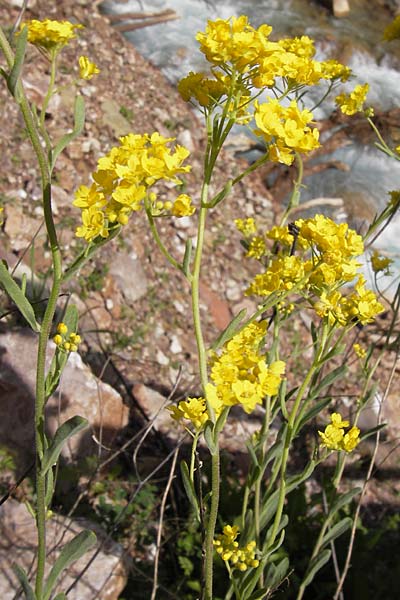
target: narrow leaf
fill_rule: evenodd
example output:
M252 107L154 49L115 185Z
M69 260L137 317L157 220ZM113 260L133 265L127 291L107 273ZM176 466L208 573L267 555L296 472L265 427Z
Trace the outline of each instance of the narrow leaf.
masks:
M307 587L312 581L317 572L329 561L332 552L328 549L324 549L317 557L316 556L310 564L307 574L305 578L302 583L302 587Z
M50 597L58 578L63 571L87 552L96 542L96 535L91 531L87 530L81 532L66 544L63 548L52 568L46 582L43 594L43 600L49 600Z
M233 319L221 334L217 338L211 348L214 351L221 347L234 336L240 324L245 317L247 310L243 308Z
M181 469L181 473L184 486L188 499L195 513L197 519L200 523L200 513L198 501L195 490L194 483L190 478L189 471L187 464L183 459L180 465Z
M24 592L26 600L36 600L36 596L33 589L30 584L25 570L18 565L13 563L12 567Z
M213 433L214 425L211 421L207 421L205 425L204 432L204 437L207 445L210 451L211 455L215 455L217 451L217 448L215 444L214 437Z
M110 234L107 238L102 238L98 241L87 246L85 248L71 264L65 271L62 278L62 282L64 283L71 279L94 254L104 245L108 243L118 235L122 227L116 227Z
M266 583L271 591L279 587L279 586L286 576L288 572L289 568L289 558L285 557L276 565L271 563L267 573L266 579Z
M0 284L17 307L35 333L40 331L40 326L36 319L34 311L32 306L11 275L8 270L5 261L0 261Z
M69 419L59 427L48 449L45 451L42 464L42 474L44 475L57 461L66 440L88 426L88 421L80 416L76 416Z
M332 541L339 537L344 533L351 527L352 523L352 519L349 517L345 517L330 529L326 534L322 540L321 547L328 545Z
M24 61L26 48L27 45L28 27L25 25L17 36L15 36L16 42L16 48L13 66L7 79L7 84L10 91L13 96L15 96L15 92L18 81L19 80Z
M248 598L248 600L262 600L268 597L270 590L269 588L265 587L259 590L258 590L252 594Z
M53 600L67 600L67 596L66 595L64 592L61 592L59 593L55 596Z
M301 419L299 423L295 426L295 430L296 434L301 430L308 421L312 419L317 415L331 402L332 398L330 397L326 397L314 404L312 408L308 411L306 413Z
M83 97L78 94L75 99L74 116L74 127L72 132L64 135L57 143L52 152L51 171L53 170L57 159L60 154L66 147L70 142L82 133L84 127L85 117L85 105Z
M46 494L45 499L46 507L50 507L52 499L54 490L54 480L53 469L51 468L47 471L45 480L46 486Z
M329 517L331 517L352 500L354 496L358 495L363 489L359 487L356 487L348 492L339 496L335 501L329 511Z
M332 384L336 380L343 377L346 373L347 369L347 365L341 365L330 372L321 380L317 386L312 392L311 397L318 397L323 389Z

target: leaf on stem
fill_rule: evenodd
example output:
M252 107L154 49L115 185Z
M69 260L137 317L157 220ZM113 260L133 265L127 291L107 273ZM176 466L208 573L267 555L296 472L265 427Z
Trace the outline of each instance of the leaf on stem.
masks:
M36 319L34 311L32 306L12 276L9 272L5 261L0 260L0 284L11 299L15 304L34 332L40 332L40 326Z
M41 467L42 474L45 475L50 468L56 463L63 447L66 441L71 437L88 426L88 421L80 416L76 416L69 419L58 428L52 441L49 446L49 448L45 451Z
M200 511L198 502L193 481L190 478L189 471L186 461L182 460L180 465L181 469L181 473L184 486L188 499L195 513L196 518L200 523Z
M333 541L338 537L339 537L349 529L352 525L352 519L349 517L345 517L331 528L326 534L323 539L321 543L321 548L328 545L329 543Z
M233 319L217 338L211 347L212 350L214 351L223 346L227 342L236 334L240 324L245 317L247 312L246 309L242 309Z
M13 67L12 68L7 78L7 85L11 94L15 97L16 95L16 87L20 77L24 61L27 43L28 31L28 27L25 26L15 38L16 40L16 47Z
M46 582L43 594L43 600L49 600L50 596L60 574L71 564L77 560L87 552L96 542L96 535L91 531L87 530L81 532L66 544L63 548L52 568Z
M83 97L77 94L75 101L74 114L74 124L73 131L62 136L55 146L52 152L51 163L51 171L53 171L56 161L61 152L65 149L67 145L82 133L84 127L85 117L85 105Z
M36 596L33 589L30 584L26 573L24 569L17 564L13 564L12 567L24 592L26 600L36 600Z
M328 562L331 556L331 549L325 549L316 556L311 562L307 574L302 583L302 588L306 588L312 581L317 572Z

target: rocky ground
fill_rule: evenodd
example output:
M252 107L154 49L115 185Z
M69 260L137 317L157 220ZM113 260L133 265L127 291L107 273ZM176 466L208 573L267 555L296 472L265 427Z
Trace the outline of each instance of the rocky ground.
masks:
M183 278L166 265L151 236L143 215L137 214L119 238L107 245L82 271L72 283L72 299L81 311L80 332L84 340L81 353L84 360L100 378L119 390L131 416L120 410L122 422L126 427L123 440L128 439L157 411L163 400L155 391L168 395L179 378L177 396L196 392L198 387L194 339L190 321L189 291ZM205 144L204 131L198 118L156 68L143 59L97 10L97 2L66 0L56 3L35 0L29 3L27 17L67 19L84 24L85 28L79 36L61 55L58 88L46 116L50 134L55 137L71 127L75 87L70 82L77 76L77 57L85 53L102 69L100 75L88 82L77 84L86 101L86 124L82 136L71 144L60 157L55 171L54 208L66 265L77 253L81 244L73 235L80 215L72 205L74 191L82 184L88 184L97 160L125 133L158 131L165 136L172 136L190 149L192 170L186 179L186 190L198 201L202 170L202 152ZM282 201L290 188L294 174L278 167L272 190L264 184L268 171L257 173L237 188L222 208L211 215L206 241L206 263L201 290L201 298L206 340L210 343L242 307L255 310L255 302L242 296L253 267L244 261L239 235L233 224L234 218L256 216L261 225L269 226L282 209ZM2 171L0 175L0 203L5 208L0 255L13 266L20 260L26 270L44 274L49 265L49 254L41 226L42 218L38 172L16 108L9 100L6 86L0 87L0 110ZM45 93L48 79L48 64L33 47L28 52L23 81L30 98L40 105ZM170 251L178 257L183 255L186 237L195 235L194 217L178 220L165 220L160 227L160 233ZM307 315L302 315L287 336L289 348L297 345L292 357L295 376L301 377L301 359L307 332ZM246 163L231 152L226 152L217 170L214 185L215 192L230 177L242 170ZM12 26L18 15L17 2L0 0L0 21L6 28ZM231 425L232 451L238 452L243 441L238 431L251 432L237 420ZM157 436L147 458L152 464L165 450L165 436ZM397 399L393 398L390 408L392 431L389 452L399 431L396 421ZM357 368L354 362L352 378L339 391L351 398L357 387ZM46 275L41 275L35 285L36 293L45 297ZM12 320L3 320L3 336L19 325ZM397 488L392 481L381 486L382 495ZM388 379L389 362L382 372L381 381ZM160 193L166 198L175 192L165 187ZM158 426L165 433L168 427L165 421ZM345 143L341 133L334 143ZM374 489L374 502L379 495L379 489ZM378 337L379 327L370 332ZM399 464L392 454L394 467ZM320 127L333 127L331 122ZM106 443L114 443L112 435Z

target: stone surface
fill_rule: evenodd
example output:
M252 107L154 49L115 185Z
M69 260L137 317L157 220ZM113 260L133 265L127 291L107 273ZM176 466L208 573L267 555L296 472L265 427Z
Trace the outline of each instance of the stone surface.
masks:
M96 557L67 596L70 600L117 600L126 584L128 563L123 554L123 548L119 544L105 539L105 533L91 524L76 521L57 515L47 521L47 546L50 550L47 559L46 575L58 556L62 547L70 540L86 528L94 529L97 536L97 544L60 576L57 586L57 591L65 591L71 586L97 551ZM10 499L1 507L0 522L0 594L1 600L11 600L24 597L18 591L18 582L12 568L14 562L31 575L37 544L37 536L35 522L24 505Z
M73 437L63 451L64 458L71 459L94 453L98 448L92 438L92 434L108 448L117 434L128 422L128 408L124 405L120 396L112 387L99 380L83 362L78 353L71 353L58 390L49 400L47 406L47 423L48 431L52 436L60 424L76 414L89 420L89 427ZM17 454L17 459L22 466L31 462L34 451L34 433L33 426L34 404L34 390L37 338L27 329L0 334L0 445L4 445Z
M144 269L134 253L130 254L121 254L111 263L109 273L114 279L117 289L121 291L127 302L132 303L144 296L146 293L148 288L148 284Z

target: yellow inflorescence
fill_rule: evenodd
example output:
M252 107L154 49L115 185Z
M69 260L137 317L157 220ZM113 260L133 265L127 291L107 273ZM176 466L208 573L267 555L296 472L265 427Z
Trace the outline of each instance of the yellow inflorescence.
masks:
M241 405L247 414L252 412L257 404L260 404L265 396L277 395L285 368L285 362L277 361L267 365L264 355L260 352L259 348L266 331L266 321L249 325L231 339L223 348L219 355L214 355L211 360L211 376L212 383L206 384L206 392L207 398L217 415L221 412L224 406Z
M334 60L320 62L315 59L315 48L313 40L307 36L270 41L272 27L266 24L254 29L245 15L228 19L209 20L205 31L196 35L201 51L211 65L211 76L192 72L178 83L178 89L184 100L197 102L206 114L218 108L224 117L239 124L248 124L253 116L250 106L265 88L275 88L277 98L260 104L255 103L256 134L264 138L270 160L290 165L294 159L295 153L307 153L319 147L318 130L312 127L313 114L309 111L302 109L293 98L306 86L318 85L326 79L332 82L348 80L351 70ZM279 100L283 96L293 99L288 106L282 106Z
M196 430L201 430L208 418L208 416L205 399L203 398L191 398L189 397L184 401L179 402L178 406L172 406L167 408L171 413L172 418L178 421L185 419L190 421Z
M146 196L152 205L156 205L156 194L148 190L153 184L163 179L177 184L181 183L178 174L188 172L191 168L182 164L189 154L188 149L178 145L173 149L168 146L175 138L165 138L156 132L152 134L130 134L120 138L120 145L112 148L107 155L99 159L97 169L93 174L94 183L89 187L83 185L77 190L73 204L82 209L82 225L77 228L76 235L90 242L98 237L106 238L113 227L127 224L131 213L142 209ZM192 214L194 210L187 195L181 195L176 200L171 210L179 216Z
M81 341L81 337L76 333L68 333L68 328L66 324L62 322L60 322L57 327L57 334L52 338L57 347L68 352L76 352Z
M349 426L349 421L343 421L341 416L338 412L331 415L331 423L325 428L324 432L318 432L322 440L321 444L330 450L352 452L358 444L360 431L358 427L354 426L349 429L346 433L345 431Z
M80 78L87 80L91 79L94 75L100 73L100 71L95 63L91 62L86 56L80 56L79 58Z
M322 318L327 318L331 324L346 325L357 323L365 324L371 322L384 308L377 298L374 292L365 287L365 279L358 271L360 264L357 258L364 252L363 238L344 223L338 225L329 218L322 215L317 215L309 219L296 221L294 227L274 227L262 238L258 236L250 237L247 255L263 261L268 258L266 271L256 276L246 291L247 295L267 296L273 293L284 294L292 290L311 300L315 311ZM350 282L354 282L354 291L345 296L339 290L343 285ZM272 255L266 244L268 238L279 246ZM291 252L295 243L296 253ZM294 228L297 232L295 242Z
M376 273L383 271L387 274L389 274L389 268L393 261L393 260L387 257L382 256L376 249L371 256L371 263L373 271Z
M369 88L368 83L363 85L357 85L354 89L349 95L344 93L337 96L335 100L337 105L344 114L349 115L353 115L363 110L363 105L364 105Z
M58 21L46 19L42 21L36 20L28 21L22 24L21 29L26 26L28 29L28 41L33 44L48 50L58 49L66 45L72 39L76 37L76 30L83 28L83 25L78 24L74 24L68 21Z
M226 525L223 529L223 533L218 535L214 541L214 546L216 551L221 557L225 561L229 562L232 568L237 569L241 571L245 571L249 568L257 568L259 564L259 560L255 558L257 550L255 541L250 542L241 548L236 540L239 533L239 530L237 526Z

